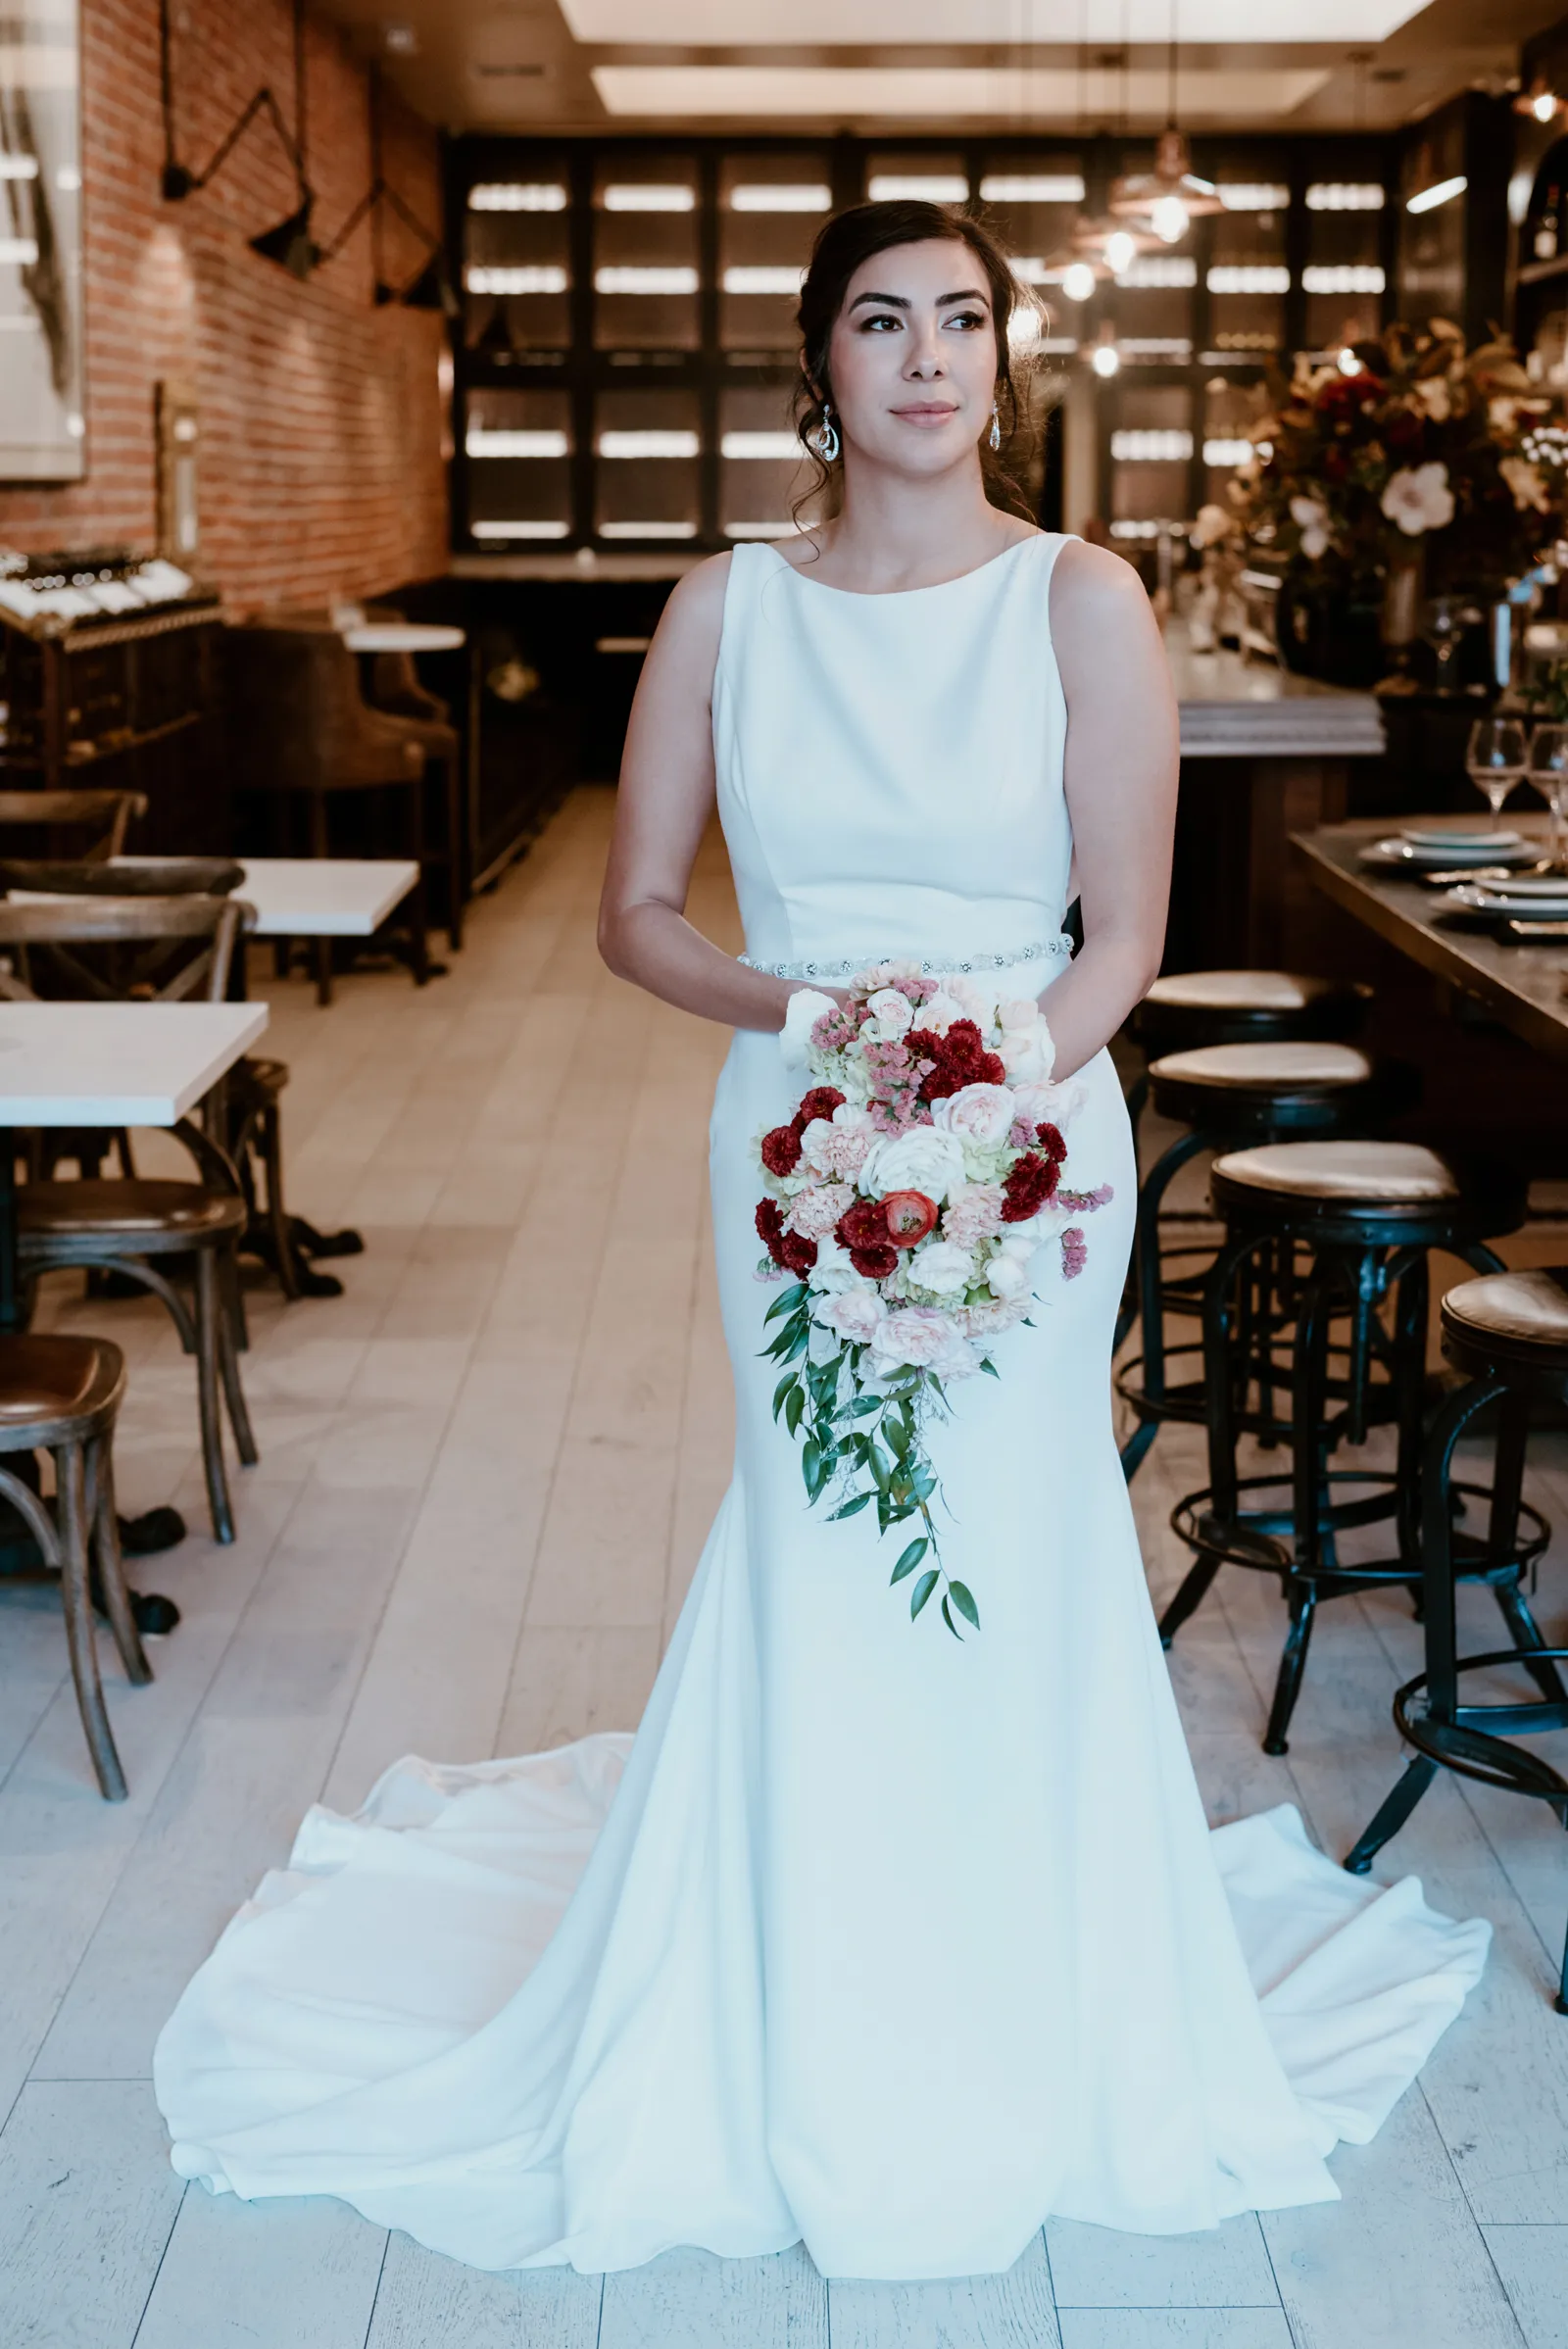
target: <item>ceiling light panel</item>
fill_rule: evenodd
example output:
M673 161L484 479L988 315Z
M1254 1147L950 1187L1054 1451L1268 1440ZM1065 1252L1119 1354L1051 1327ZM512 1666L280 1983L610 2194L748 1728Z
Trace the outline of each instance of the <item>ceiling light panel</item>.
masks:
M609 114L617 117L710 119L894 118L939 122L956 117L1016 122L1020 110L1064 121L1112 110L1146 122L1164 120L1169 86L1163 69L1136 69L1124 75L1098 69L1082 76L1071 69L905 68L815 66L598 65L591 71L594 86ZM1194 69L1180 74L1183 113L1190 120L1259 120L1289 117L1330 79L1327 69Z
M825 183L801 182L797 183L738 183L730 191L728 200L731 211L763 214L821 214L830 211L832 203L831 187Z
M716 47L950 43L956 37L953 0L749 0L742 11L729 0L562 0L562 11L576 40L593 44L673 43ZM1183 0L1179 29L1185 44L1330 44L1376 45L1419 12L1426 0L1272 0L1265 11L1252 0ZM1036 0L965 0L960 36L971 43L1058 42L1066 38L1103 45L1166 45L1172 30L1169 0L1085 0L1068 29L1064 11Z

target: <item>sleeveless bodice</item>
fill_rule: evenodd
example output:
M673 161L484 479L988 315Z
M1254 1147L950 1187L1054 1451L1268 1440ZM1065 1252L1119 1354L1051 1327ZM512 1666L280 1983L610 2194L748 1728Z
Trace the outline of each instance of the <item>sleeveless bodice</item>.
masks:
M1071 833L1062 785L1066 710L1050 633L1049 588L1062 536L1039 533L962 576L928 588L875 595L834 589L794 568L770 544L740 545L733 552L712 695L718 805L752 962L799 972L873 955L909 954L952 967L970 959L1008 961L1058 940L1071 861Z

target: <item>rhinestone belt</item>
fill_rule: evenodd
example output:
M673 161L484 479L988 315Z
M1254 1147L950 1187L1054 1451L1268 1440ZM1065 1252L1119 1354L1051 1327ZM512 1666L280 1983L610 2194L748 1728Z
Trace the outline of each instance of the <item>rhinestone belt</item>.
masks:
M1062 935L1029 945L1008 954L945 957L928 955L915 961L921 976L964 975L1004 970L1041 960L1069 960L1073 950L1069 939ZM852 958L783 962L760 962L745 954L736 957L742 965L784 980L847 980L884 962L916 959L889 953L865 954Z

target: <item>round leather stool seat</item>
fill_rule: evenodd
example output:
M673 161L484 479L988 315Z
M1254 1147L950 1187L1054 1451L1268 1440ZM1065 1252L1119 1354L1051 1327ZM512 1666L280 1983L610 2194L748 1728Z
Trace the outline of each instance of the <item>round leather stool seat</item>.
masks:
M1345 1038L1360 1027L1372 990L1304 974L1271 970L1219 969L1169 974L1156 979L1133 1016L1133 1031L1151 1055L1200 1045L1317 1038Z
M1374 1064L1366 1054L1353 1047L1329 1041L1285 1041L1209 1045L1167 1054L1150 1063L1150 1077L1155 1088L1172 1083L1233 1091L1265 1091L1275 1097L1367 1084L1374 1076Z
M1505 1353L1511 1360L1559 1357L1568 1364L1568 1266L1491 1273L1462 1283L1444 1296L1441 1308L1444 1336L1488 1355Z
M1155 979L1145 998L1149 1002L1187 1008L1301 1011L1311 1003L1342 991L1335 982L1311 976L1272 970L1221 969L1165 975Z
M1414 1205L1458 1199L1462 1180L1447 1160L1423 1146L1396 1142L1333 1140L1266 1145L1253 1150L1227 1153L1216 1159L1212 1171L1216 1182L1241 1191L1253 1190L1288 1198L1345 1204Z

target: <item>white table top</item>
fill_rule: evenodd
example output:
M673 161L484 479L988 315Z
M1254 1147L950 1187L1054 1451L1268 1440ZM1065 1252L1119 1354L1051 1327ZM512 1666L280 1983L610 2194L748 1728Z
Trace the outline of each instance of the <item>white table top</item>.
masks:
M419 866L413 859L256 858L242 860L245 878L234 893L255 907L257 919L253 935L301 937L369 936L417 882Z
M0 1002L0 1126L171 1126L193 1106L265 1031L270 1013L265 1003L5 1003Z
M456 650L466 642L465 630L452 625L409 623L375 622L357 625L343 631L343 640L355 654L406 653L415 654Z

